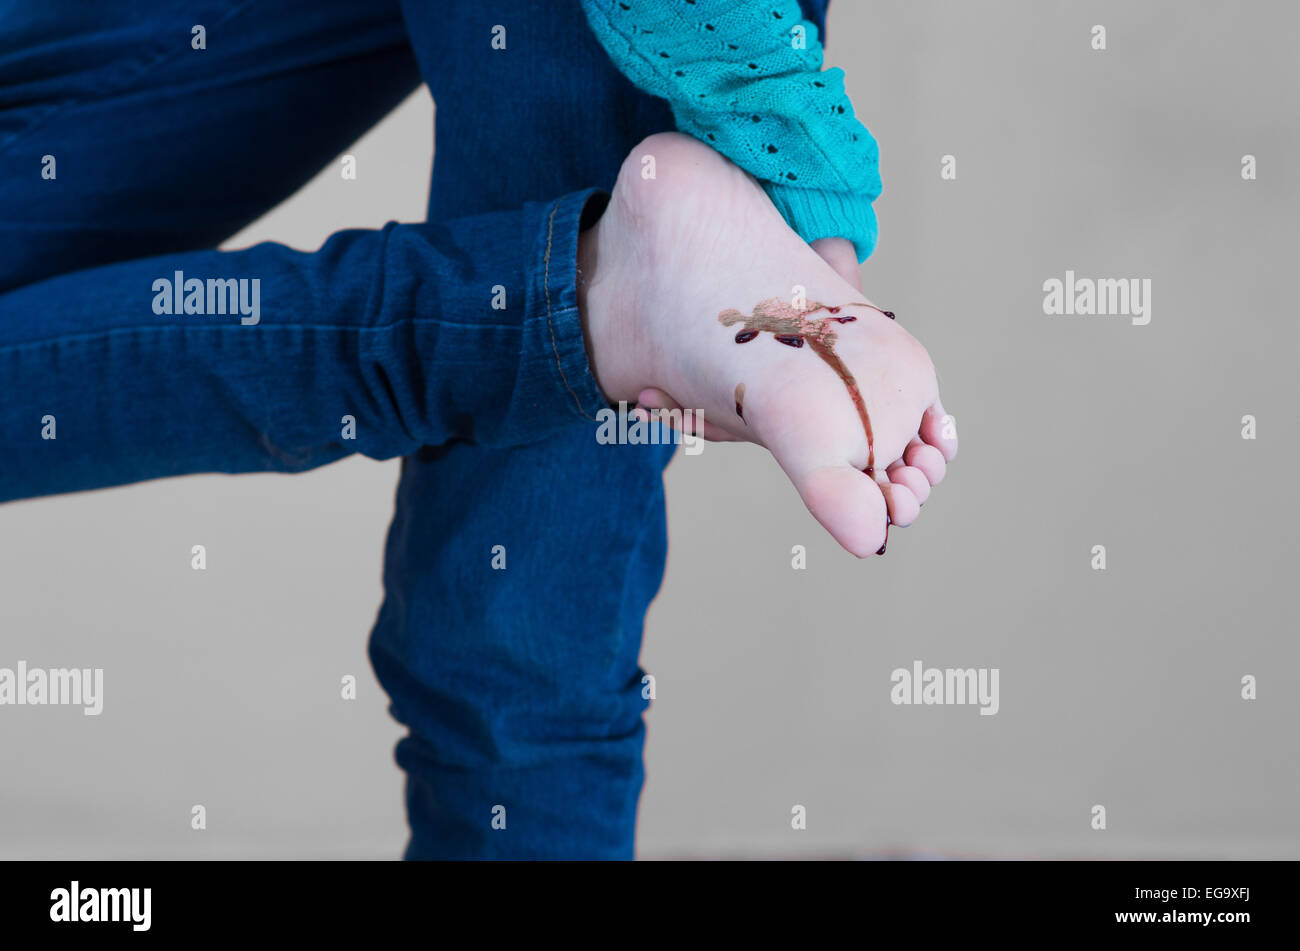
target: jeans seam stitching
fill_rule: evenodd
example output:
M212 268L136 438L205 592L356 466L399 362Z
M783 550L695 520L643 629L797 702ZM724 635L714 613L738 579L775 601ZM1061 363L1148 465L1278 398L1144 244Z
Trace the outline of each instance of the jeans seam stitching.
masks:
M552 308L549 284L549 270L553 239L553 231L554 219L559 207L558 200L552 207L548 220L548 230L544 261L544 293L548 327L557 368L564 386L573 398L580 414L591 421L596 419L586 412L579 396L570 384L559 354L557 339L552 318Z

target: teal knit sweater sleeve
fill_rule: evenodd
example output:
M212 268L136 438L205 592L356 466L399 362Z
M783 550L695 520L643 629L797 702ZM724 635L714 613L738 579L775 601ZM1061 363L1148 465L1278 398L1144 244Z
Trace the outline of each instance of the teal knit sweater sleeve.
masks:
M670 101L678 129L706 142L757 178L788 223L806 242L829 236L849 238L862 262L875 248L878 227L872 203L881 191L876 140L854 116L840 68L822 70L822 50L814 25L804 20L796 0L582 0L590 26L621 72L642 90Z

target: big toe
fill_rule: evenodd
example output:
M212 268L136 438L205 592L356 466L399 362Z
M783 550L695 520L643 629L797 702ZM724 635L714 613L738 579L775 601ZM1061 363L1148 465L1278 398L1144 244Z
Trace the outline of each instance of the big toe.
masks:
M853 467L845 465L820 467L793 477L794 484L809 511L845 549L860 558L873 554L885 543L887 527L887 505L881 489L871 477Z
M951 462L957 455L958 441L954 417L945 412L940 402L936 401L924 412L918 434L925 443L939 450L946 462Z

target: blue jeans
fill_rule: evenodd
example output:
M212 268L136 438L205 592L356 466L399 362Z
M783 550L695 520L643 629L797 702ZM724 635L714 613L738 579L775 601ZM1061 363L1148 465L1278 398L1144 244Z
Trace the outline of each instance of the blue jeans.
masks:
M587 362L575 291L576 236L598 212L624 155L645 135L673 127L665 102L639 94L613 67L588 31L576 0L419 3L390 0L106 0L94 3L0 4L0 502L197 472L304 471L357 452L379 459L405 457L384 568L385 598L370 640L371 661L409 735L398 744L411 829L407 858L631 858L643 772L644 706L638 657L644 614L661 581L666 550L662 474L672 447L598 445L590 419L604 403ZM438 147L426 223L339 232L311 254L268 243L232 253L210 248L294 192L424 79L435 97ZM494 26L506 27L506 50L491 48ZM192 48L193 25L204 26L206 49ZM820 26L825 2L804 5Z

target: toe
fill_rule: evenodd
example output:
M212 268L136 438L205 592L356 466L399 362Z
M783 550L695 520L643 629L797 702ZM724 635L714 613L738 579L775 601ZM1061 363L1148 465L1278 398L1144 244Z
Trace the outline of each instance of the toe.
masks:
M936 401L924 413L919 431L919 435L924 442L937 449L946 461L952 461L957 455L958 446L955 419L944 411L941 403Z
M919 505L923 505L931 493L931 483L923 471L916 467L897 462L888 469L889 482L904 486L910 490Z
M903 460L906 466L919 470L931 486L938 485L942 480L946 472L946 463L945 458L941 451L934 446L915 440L904 451Z
M905 485L891 483L884 491L887 498L888 508L891 523L900 527L905 527L911 525L919 515L920 505L915 495Z
M850 466L823 466L801 474L790 473L794 484L809 511L845 549L860 558L873 555L886 541L886 503L881 489L874 480Z

